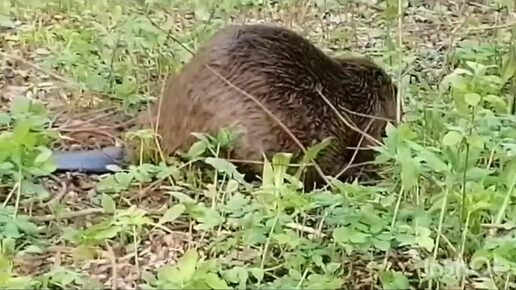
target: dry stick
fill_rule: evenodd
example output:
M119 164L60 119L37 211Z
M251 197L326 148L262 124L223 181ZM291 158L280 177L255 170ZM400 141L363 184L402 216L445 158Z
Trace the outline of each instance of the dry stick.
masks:
M398 66L397 70L398 82L398 91L396 97L396 121L399 122L401 121L401 108L402 102L401 98L403 89L402 82L402 73L401 69L402 65L403 45L403 38L402 34L403 30L403 7L401 4L401 0L398 0L398 18Z
M76 119L89 115L93 115L99 114L112 109L116 109L116 106L107 106L109 107L105 107L93 110L86 112L78 113L73 116ZM59 128L67 128L74 127L78 126L82 124L89 123L91 124L92 121L99 119L98 115L97 116L92 118L87 121L82 120L78 120L79 124L75 123L76 124L70 124L71 119L68 119L61 124L60 124ZM53 123L57 120L60 115L64 115L64 112L59 112L54 118ZM106 113L100 115L100 118L106 116ZM68 106L64 105L62 106L66 107Z
M307 0L306 2L302 7L300 18L301 21L298 23L304 23L304 20L307 14L309 9L312 4L311 1L313 0Z
M341 120L346 125L351 129L367 138L371 141L379 146L384 147L385 147L383 144L373 137L357 127L351 120L346 120L339 112L335 107L324 95L319 88L317 91L319 94L323 99L337 115Z
M166 78L165 78L162 83L162 84L159 101L159 106L158 106L156 122L155 126L153 129L155 133L154 135L154 139L157 147L158 147L158 151L163 161L165 161L165 157L163 151L161 147L158 139L157 132L159 124L159 120L161 115L161 107L164 93L166 84ZM151 110L149 106L148 108L149 118L151 115ZM173 183L170 176L169 175L169 180L172 184Z
M57 203L63 198L66 193L68 189L67 183L64 181L62 181L57 177L53 175L49 175L49 179L50 178L55 182L61 185L61 189L60 189L58 194L56 195L46 203L42 204L42 207L44 207L52 205Z
M178 44L184 49L192 55L194 55L194 52L185 45L178 39L172 35L170 31L167 31L158 25L151 19L149 14L141 12L141 13L146 15L146 17L151 24L152 25L159 30L168 35L166 36L168 37Z
M114 135L104 131L102 131L96 128L79 128L75 129L58 129L58 131L70 133L97 133L101 135L115 139L118 139Z
M158 109L156 113L157 115L153 130L156 132L159 127L159 123L161 114L161 109L164 92L165 82L165 78L162 83L162 88L161 86L159 101L158 105ZM148 114L151 119L152 117L151 110L149 106L148 108Z
M159 124L160 115L162 102L163 97L166 84L166 79L168 78L164 78L162 84L160 92L159 100L159 104L157 112L156 125L155 123L153 130L154 134L154 141L156 145L162 161L165 161L165 156L161 147L160 143L158 139L157 132ZM151 127L153 126L151 110L149 103L147 103L147 106L148 120L150 120ZM173 178L169 175L167 178L171 184L175 184ZM150 188L150 186L146 188L145 187L144 192Z
M90 215L99 214L103 215L104 214L112 214L111 212L107 212L102 208L88 208L83 210L66 212L59 215L59 216L52 214L45 215L41 216L31 216L29 220L36 222L47 222L55 220L62 220L69 219L78 218ZM153 215L163 215L164 213L165 206L162 207L157 209L144 209L148 214Z
M99 113L101 113L110 110L114 110L118 107L113 105L114 106L109 106L96 109L89 111L84 112L80 112L75 115L75 117L82 117L86 116L90 114L95 115Z
M312 234L316 236L323 238L327 236L323 233L322 233L321 229L315 229L311 227L306 226L299 224L291 222L286 224L285 225L285 226L291 229L298 230L305 233Z
M50 127L48 128L52 128L59 118L60 116L64 115L64 112L59 112L55 114L50 121L48 126ZM70 122L70 121L68 118L66 121L61 124L61 126L64 124L66 124Z
M349 161L347 165L333 178L337 178L336 179L342 175L345 171L351 168L351 164L354 160L363 141L365 136L378 145L384 147L384 145L374 138L365 132L361 130L350 120L346 120L327 98L326 98L319 88L317 91L323 99L334 111L341 120L351 129L362 135L352 157ZM368 130L372 123L374 118L374 116L364 114L356 113L351 110L345 108L341 106L338 106L348 112L365 117L370 117L371 119L365 130Z
M81 122L81 124L74 125L63 127L57 127L52 129L57 130L65 132L78 132L82 130L83 130L92 131L90 130L97 131L111 129L118 127L115 125L111 126L103 125L99 125L93 126L96 124L91 124L88 122ZM88 127L85 127L87 124L92 126Z
M32 221L39 222L47 222L60 219L69 219L81 217L89 215L98 214L103 214L106 212L101 208L88 208L90 209L79 210L81 211L68 212L64 213L59 216L54 215L52 214L41 216L34 216L30 217L31 222Z
M348 164L333 178L337 179L347 170L350 168L352 163L355 159L360 147L361 146L364 139L364 135L362 135L360 139L356 149L352 157L348 162ZM372 124L373 120L370 120L365 130L368 130Z
M346 108L343 106L339 105L338 108L346 112L357 116L364 117L377 120L385 121L388 122L395 121L397 120L389 118L378 116L370 115L357 112L351 110Z
M70 133L79 132L85 132L85 131L89 132L94 131L92 132L97 132L102 130L111 129L114 127L112 126L102 126L84 127L84 126L89 123L85 122L81 122L81 124L69 126L63 126L52 128L52 130L56 130L57 131ZM91 125L93 124L88 124Z
M208 65L205 65L206 67L220 78L227 84L231 87L235 89L249 98L254 102L276 122L292 139L300 148L306 155L306 148L302 144L286 126L271 112L253 96L231 83L230 81ZM327 184L329 185L331 184L322 171L318 164L313 160L315 167L317 171Z
M86 121L80 120L79 121L79 122L72 124L64 124L59 127L59 128L63 129L67 128L71 128L79 126L84 124L88 124L92 125L94 121L107 117L114 114L116 112L112 111L114 112L108 112L100 114L97 115ZM89 114L96 114L92 112L87 112L87 113L82 116L85 116ZM97 109L98 113L103 112L103 111L98 110ZM114 126L107 126L108 128ZM78 117L76 116L75 116L76 118Z
M117 289L117 284L118 274L117 276L118 271L117 267L116 256L112 248L109 244L110 243L106 242L106 247L108 254L108 258L110 262L112 270L112 278L111 276L112 282L112 286L111 288L115 290Z
M232 163L251 164L260 165L262 165L266 162L262 161L254 160L236 159L228 158L222 158L225 160ZM294 167L300 167L304 165L305 164L295 163L290 163L289 166ZM273 166L276 165L280 165L283 163L279 163L269 162L269 164Z
M130 202L134 200L138 199L142 197L151 189L157 186L162 182L163 182L163 179L159 179L151 183L146 187L141 190L136 194L131 196L129 199Z

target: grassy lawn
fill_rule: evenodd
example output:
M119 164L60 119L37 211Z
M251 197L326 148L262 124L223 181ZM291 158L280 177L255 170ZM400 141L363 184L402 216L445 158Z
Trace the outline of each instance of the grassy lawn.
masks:
M325 0L118 0L1 0L0 5L0 155L0 289L220 289L224 288L297 289L516 289L516 117L513 106L516 93L516 8L513 0L459 1L443 0ZM337 183L336 189L305 192L279 167L271 166L263 173L263 184L246 184L230 162L215 155L217 147L229 139L223 130L216 136L200 138L187 154L190 161L148 159L144 149L133 165L102 176L54 172L55 165L49 160L51 149L73 150L108 146L129 141L147 146L153 137L152 131L126 129L137 112L159 97L163 80L177 72L202 42L218 29L230 23L257 23L279 23L301 33L331 55L349 54L368 55L382 65L397 82L406 112L403 124L389 128L384 147L378 149L379 178L368 183ZM288 155L279 152L273 159L288 162ZM193 165L194 161L206 163L206 168Z

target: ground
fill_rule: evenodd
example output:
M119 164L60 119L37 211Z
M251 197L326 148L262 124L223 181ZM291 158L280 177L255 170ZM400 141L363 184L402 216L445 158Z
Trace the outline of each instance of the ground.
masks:
M3 204L0 213L0 287L7 289L85 289L273 288L362 289L514 289L516 285L516 212L514 190L516 182L516 118L512 110L516 89L516 17L514 1L448 1L444 0L376 1L295 1L225 0L185 1L7 0L0 2L0 96L1 100L0 175ZM209 144L200 142L189 153L190 157L212 166L210 171L176 160L136 164L112 174L96 175L54 172L50 150L71 150L106 147L130 140L149 141L149 130L130 130L136 111L157 98L164 78L177 72L199 45L217 29L229 23L279 23L301 33L330 54L367 54L384 67L398 84L406 113L402 125L391 127L377 158L381 178L368 185L355 182L337 184L336 189L304 192L286 179L278 168L264 173L265 185L240 183L239 175L228 161L208 154ZM222 133L213 140L222 142Z

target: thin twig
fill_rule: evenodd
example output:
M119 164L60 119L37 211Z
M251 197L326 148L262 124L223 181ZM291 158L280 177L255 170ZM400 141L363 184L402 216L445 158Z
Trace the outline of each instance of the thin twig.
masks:
M253 96L241 89L236 86L218 72L212 68L208 65L205 65L206 67L220 78L227 84L231 87L235 89L249 98L254 102L266 113L284 130L299 147L306 155L307 150L303 145L287 127L269 110L260 102ZM317 163L313 161L316 169L319 174L327 184L331 184Z
M393 122L397 120L389 118L388 118L380 116L376 116L362 113L356 112L345 107L341 105L337 106L342 110L350 114L371 119L379 120L389 122Z
M66 212L57 216L53 214L50 214L42 216L34 216L30 217L30 220L37 222L47 222L60 219L70 219L82 217L90 215L99 214L105 214L105 211L101 208L90 208L78 211Z
M110 262L112 271L111 272L111 281L112 281L111 285L111 289L117 289L118 271L117 267L116 256L112 248L109 244L109 242L106 242L106 248L108 256L109 262Z
M285 226L291 229L298 230L306 233L315 235L317 237L321 237L323 238L327 236L323 233L322 233L320 229L317 229L317 230L311 227L306 226L296 223L291 222L286 224L285 225Z
M354 152L353 155L348 162L348 164L333 178L337 179L345 172L350 169L352 164L355 159L357 154L358 154L359 149L358 149L361 145L364 139L364 135L362 135L357 146L357 148ZM369 127L370 127L373 121L371 119L367 127L366 128L367 131Z
M74 134L75 133L97 133L104 136L109 137L113 139L118 139L117 137L110 133L100 130L97 128L84 128L68 129L64 129L58 128L57 131Z
M88 208L83 210L66 212L58 215L52 214L45 215L41 216L31 216L29 220L36 222L47 222L56 220L60 220L78 218L90 215L96 215L94 214L102 215L113 214L105 211L103 208ZM163 215L164 211L166 210L166 206L162 206L161 208L153 209L143 209L150 215Z
M42 207L45 207L53 205L59 202L64 196L67 192L68 188L66 181L62 181L57 177L53 175L49 175L49 179L50 178L55 182L59 184L60 184L60 189L58 193L51 199L47 202L43 204L42 203Z
M151 24L159 30L168 35L166 36L168 37L178 44L184 49L188 52L193 55L194 53L192 50L185 45L178 39L174 36L172 35L170 31L167 31L158 25L153 21L148 13L145 13L141 11L139 12L146 15L146 17Z
M342 115L335 107L324 95L319 88L317 91L319 94L323 99L337 115L341 121L351 129L356 132L364 136L374 143L380 146L384 147L384 145L379 141L373 137L357 127L350 119L346 120Z

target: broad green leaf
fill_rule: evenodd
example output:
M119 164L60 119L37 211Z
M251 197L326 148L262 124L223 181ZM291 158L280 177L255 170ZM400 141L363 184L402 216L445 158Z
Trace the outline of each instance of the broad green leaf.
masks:
M319 153L327 147L328 147L331 142L333 138L329 137L314 145L308 148L307 149L301 161L302 166L300 166L294 175L297 179L300 177L306 165L315 160Z
M516 77L516 49L513 44L513 46L511 46L503 63L501 71L502 71L501 76L503 83L505 83L510 79L513 77Z
M184 193L177 191L166 191L166 193L176 198L180 203L185 204L193 204L197 202L191 197Z
M171 265L167 265L162 267L157 271L157 276L158 280L173 282L175 284L177 283L178 285L182 283L179 270L176 266Z
M243 175L238 172L236 166L228 161L224 159L218 158L209 157L205 159L205 163L206 163L214 167L217 171L226 173L227 174L231 177L235 178L238 181L243 183Z
M11 123L12 121L12 116L7 113L1 113L0 111L0 125L6 125Z
M496 111L499 112L503 113L507 112L508 105L506 101L502 98L498 96L494 95L488 95L484 97L484 100L492 106L493 106Z
M481 136L477 134L474 133L467 137L467 143L471 145L473 148L484 149L485 144L488 139L484 136Z
M324 149L329 146L329 145L333 139L332 137L327 137L329 138L326 138L320 142L308 148L307 148L306 152L303 157L302 161L304 162L308 162L316 158L320 152Z
M419 152L420 156L423 157L429 167L433 170L437 172L445 172L449 169L448 168L447 164L440 159L437 155L429 150L425 149Z
M197 230L208 230L220 225L224 222L224 218L220 215L218 211L212 208L205 208L202 215L196 219L200 223L193 227Z
M336 242L339 243L346 243L349 241L351 233L349 229L349 228L344 227L340 227L333 230L333 237Z
M226 186L226 191L227 193L231 193L235 192L238 188L239 185L238 182L233 179L232 179L230 180L229 180Z
M444 145L452 147L458 144L462 141L463 135L458 132L454 131L450 131L443 137L442 141Z
M382 251L387 251L390 247L390 242L381 240L375 240L377 239L373 240L373 245L378 249Z
M25 233L33 235L37 234L39 231L38 227L33 223L28 220L28 217L24 216L19 216L15 221L16 226Z
M15 96L17 97L14 97L12 102L11 105L11 112L14 114L26 113L30 111L31 101L29 98L24 97L20 96Z
M276 185L282 184L285 177L292 154L288 153L275 153L272 159L272 164L274 171L274 181Z
M226 271L225 270L223 274L225 280L230 283L237 283L239 282L238 273L239 272L241 268L237 266Z
M186 207L182 204L176 204L171 208L166 211L164 215L160 218L159 223L161 224L167 222L171 222L175 220L185 211Z
M3 162L1 163L0 164L0 172L5 171L11 170L15 167L14 166L12 163L8 162Z
M114 212L116 208L116 204L114 200L108 195L107 194L103 194L102 197L101 204L104 210L108 213L112 213Z
M451 87L460 91L464 91L467 90L467 79L463 76L455 72L444 77L440 85L441 90L447 90Z
M490 66L487 66L477 62L471 61L466 61L465 63L473 70L475 75L478 76L484 76L487 70Z
M370 235L361 232L357 230L353 230L355 231L351 231L351 233L349 237L349 240L354 243L365 243L367 240L369 236Z
M176 265L179 271L179 276L181 277L182 281L186 282L191 281L194 276L197 265L198 259L198 254L195 249L188 249L184 254L178 261Z
M464 96L464 98L465 102L473 107L476 107L480 101L481 100L481 96L479 94L475 93L466 93Z
M381 274L381 281L384 289L393 289L391 290L398 289L410 289L410 285L408 280L406 276L399 272L391 271L386 271Z
M272 166L272 165L266 157L265 155L263 159L265 161L264 162L262 170L262 187L266 188L266 187L274 185L274 172Z
M39 169L41 169L42 173L41 175L46 175L51 173L55 171L57 168L56 164L51 160L47 160L49 161L43 163L39 165Z
M192 159L200 156L206 151L207 147L206 143L202 141L197 141L192 145L186 155L190 158L192 158Z
M226 282L217 275L214 273L207 273L204 277L204 279L207 285L213 289L229 289L229 288Z
M264 276L264 272L263 269L259 268L250 268L249 271L255 278L259 281L263 280Z
M231 145L241 136L241 132L238 128L234 127L230 127L232 128L223 128L218 131L216 137L216 139L218 143L221 147L226 148L230 145Z
M45 147L41 146L40 145L37 149L41 152L36 156L35 161L35 163L42 163L46 161L51 157L52 153L53 152L49 149Z
M467 170L466 175L467 180L476 181L480 180L488 176L493 173L493 169L488 169L480 167L472 167Z
M412 156L411 151L408 147L404 146L399 146L397 156L398 160L401 165L401 170L400 174L401 180L406 189L409 189L417 185L419 179L420 169L420 163L415 160Z
M42 254L44 253L46 249L42 249L41 247L34 245L30 245L26 247L23 252L26 253L38 254Z
M209 11L207 6L203 5L198 5L195 10L194 13L196 19L200 21L208 21L210 18L210 11Z
M12 223L7 223L3 225L3 228L2 235L11 238L16 239L21 237L21 235L16 224Z
M98 241L102 241L116 237L121 230L122 232L122 227L120 226L110 226L110 227L103 229L99 229L98 231L94 232L93 238Z
M30 133L30 128L29 124L25 121L20 121L19 123L18 121L12 132L12 140L17 143L19 144L23 144L27 145L30 149L35 142L30 138L34 139L34 138Z
M431 232L430 229L423 227L418 227L417 230L416 243L420 246L424 248L428 251L431 252L434 246L434 241L430 236Z

